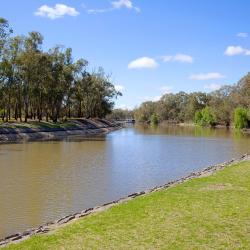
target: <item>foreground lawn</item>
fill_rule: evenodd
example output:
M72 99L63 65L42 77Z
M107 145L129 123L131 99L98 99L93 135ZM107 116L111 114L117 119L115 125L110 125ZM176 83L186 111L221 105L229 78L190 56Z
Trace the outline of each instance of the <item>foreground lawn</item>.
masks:
M60 228L50 234L33 237L16 245L11 245L4 249L111 249L230 249L250 249L250 161L231 166L211 176L191 180L175 187L143 196L100 213L83 218L78 221Z

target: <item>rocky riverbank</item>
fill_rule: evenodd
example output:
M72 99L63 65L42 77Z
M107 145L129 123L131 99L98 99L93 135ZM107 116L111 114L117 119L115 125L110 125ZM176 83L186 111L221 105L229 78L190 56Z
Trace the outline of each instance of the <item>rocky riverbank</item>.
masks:
M22 233L17 233L4 238L4 239L0 240L0 246L5 246L10 243L18 242L26 239L34 235L42 234L47 233L61 226L77 220L80 218L87 216L91 214L105 210L117 204L123 203L140 196L172 187L192 179L207 176L212 174L218 171L223 169L232 164L241 162L242 161L250 160L250 154L246 154L238 159L234 159L224 163L208 167L200 171L191 174L175 181L172 181L162 186L158 186L148 190L136 193L131 194L124 198L104 204L101 206L96 207L87 209L82 211L78 213L72 214L69 215L52 222L50 222L36 228L29 229Z
M120 126L115 123L109 121L104 119L75 119L70 121L70 126L65 127L61 126L49 127L34 127L8 126L10 125L4 126L0 126L0 143L4 143L21 141L25 140L29 141L40 140L56 140L61 139L65 137L72 136L84 136L100 134L105 133L121 128Z

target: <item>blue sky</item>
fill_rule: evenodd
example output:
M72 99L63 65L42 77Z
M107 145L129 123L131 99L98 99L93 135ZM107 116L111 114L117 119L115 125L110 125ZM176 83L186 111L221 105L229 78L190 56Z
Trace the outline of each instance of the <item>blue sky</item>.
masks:
M163 94L169 92L177 92L182 90L187 92L196 91L208 91L213 90L224 84L233 84L249 71L250 61L250 17L249 13L250 1L244 0L155 0L67 0L56 1L52 0L27 0L23 1L17 0L1 0L0 16L8 19L16 34L26 34L33 30L41 32L44 36L44 50L59 43L73 48L74 59L82 57L90 61L90 68L103 66L107 73L112 73L112 78L115 84L123 92L123 96L117 102L116 107L133 107L146 100L156 100Z

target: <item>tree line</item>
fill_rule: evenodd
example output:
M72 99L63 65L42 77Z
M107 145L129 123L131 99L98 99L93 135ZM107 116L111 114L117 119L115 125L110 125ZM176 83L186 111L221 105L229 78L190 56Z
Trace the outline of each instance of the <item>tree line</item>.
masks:
M114 101L121 93L117 91L111 81L110 75L106 74L102 68L90 72L87 70L88 62L84 59L73 60L72 49L61 46L56 46L46 51L42 50L43 40L43 36L38 32L31 32L26 36L13 36L13 31L6 19L0 17L0 116L4 122L14 119L27 122L30 119L35 119L40 121L44 119L56 122L60 119L65 119L73 117L104 117L112 111L114 105Z
M134 110L134 116L137 121L144 122L148 122L152 121L155 123L166 121L175 123L192 122L204 126L208 126L223 125L228 126L233 125L239 128L245 128L250 127L250 73L246 74L239 82L233 85L226 85L217 90L210 93L197 92L189 93L181 92L174 94L172 93L163 95L160 100L155 102L149 101L142 103L139 107Z

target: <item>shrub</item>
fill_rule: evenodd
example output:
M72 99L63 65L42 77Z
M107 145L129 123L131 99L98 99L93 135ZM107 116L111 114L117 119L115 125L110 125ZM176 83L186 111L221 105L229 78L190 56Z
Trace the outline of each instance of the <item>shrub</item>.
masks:
M202 119L202 115L201 111L196 111L195 114L195 119L194 120L196 124L200 125L202 124L200 124Z
M240 107L239 107L235 109L234 114L234 124L235 128L240 129L247 128L248 126L248 122L249 122L248 118L248 114L247 109Z
M153 113L150 118L150 123L154 125L156 125L160 122L159 121L157 114Z
M201 126L215 126L216 122L216 120L215 116L212 111L211 108L207 107L206 107L201 110L202 111L197 111L195 114L195 123Z

